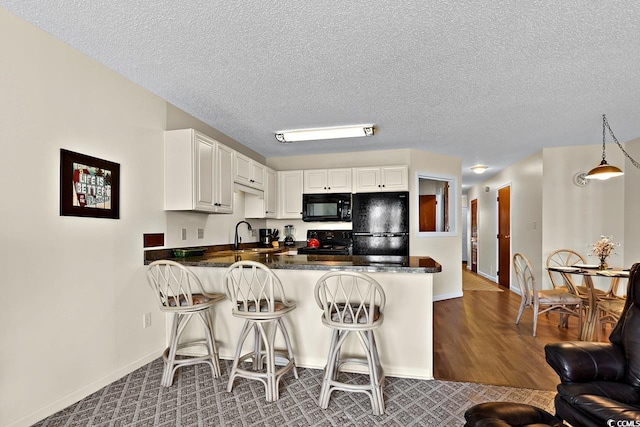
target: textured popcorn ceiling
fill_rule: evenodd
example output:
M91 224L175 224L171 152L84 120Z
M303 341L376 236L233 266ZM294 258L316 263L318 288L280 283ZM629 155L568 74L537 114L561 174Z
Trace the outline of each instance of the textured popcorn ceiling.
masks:
M0 0L0 5L265 156L276 156L411 147L463 158L464 187L478 180L468 169L475 163L488 164L492 173L545 147L601 143L603 112L621 143L640 136L640 1L548 0L514 1L394 1L268 0L245 2L221 1L117 0L103 1L69 0ZM273 138L274 130L354 124L373 123L378 128L375 137L282 145Z

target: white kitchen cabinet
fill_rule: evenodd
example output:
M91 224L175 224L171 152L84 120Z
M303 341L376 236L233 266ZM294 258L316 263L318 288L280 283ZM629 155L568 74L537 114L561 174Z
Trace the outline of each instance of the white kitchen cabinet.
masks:
M265 187L264 191L265 207L265 216L268 218L275 218L277 215L277 175L276 171L270 168L265 168Z
M303 175L303 170L294 170L290 171L277 171L278 189L278 211L277 218L288 219L302 219L302 213Z
M217 143L215 168L214 173L214 203L217 213L233 213L233 181L232 177L233 171L234 150L222 144Z
M234 180L236 183L260 190L264 190L265 172L265 166L258 162L240 153L236 152L235 157L234 176Z
M245 199L245 218L276 218L277 214L277 175L275 170L265 167L265 177L264 190L261 195L257 194L247 193Z
M352 168L341 168L339 169L330 169L308 170L304 170L304 177L303 181L304 185L304 193L351 193L352 189Z
M408 166L404 165L398 166L365 167L353 169L354 192L372 192L395 191L408 191Z
M233 165L233 150L219 143L215 140L203 134L192 129L165 131L165 210L189 210L213 213L229 213L233 211L233 183L231 177Z

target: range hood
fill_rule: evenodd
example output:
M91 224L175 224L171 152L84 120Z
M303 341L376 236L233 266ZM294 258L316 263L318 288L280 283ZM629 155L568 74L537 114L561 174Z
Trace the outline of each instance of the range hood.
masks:
M242 192L258 196L259 200L264 198L264 191L253 188L242 184L234 183L234 192Z

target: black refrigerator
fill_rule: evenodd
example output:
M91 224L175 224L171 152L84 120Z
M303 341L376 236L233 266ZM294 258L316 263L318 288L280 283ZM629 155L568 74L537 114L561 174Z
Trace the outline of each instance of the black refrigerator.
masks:
M378 255L409 256L409 192L383 192L381 193L357 193L352 195L352 223L353 255Z

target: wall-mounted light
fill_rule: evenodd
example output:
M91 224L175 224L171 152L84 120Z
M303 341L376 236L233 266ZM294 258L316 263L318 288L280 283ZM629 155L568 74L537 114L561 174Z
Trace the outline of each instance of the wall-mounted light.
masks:
M474 173L479 174L483 174L488 168L487 166L483 165L476 165L470 168Z
M282 143L288 143L300 141L347 138L373 136L374 134L374 129L373 125L359 125L355 126L332 127L324 128L304 129L281 131L275 133L275 139Z
M589 179L606 180L613 177L623 176L623 172L620 168L608 164L606 160L605 143L606 129L608 131L614 141L622 151L626 157L630 160L632 164L638 168L640 168L640 164L631 157L624 149L615 136L609 125L605 114L603 114L603 125L602 148L602 159L599 165L589 171L585 178Z

